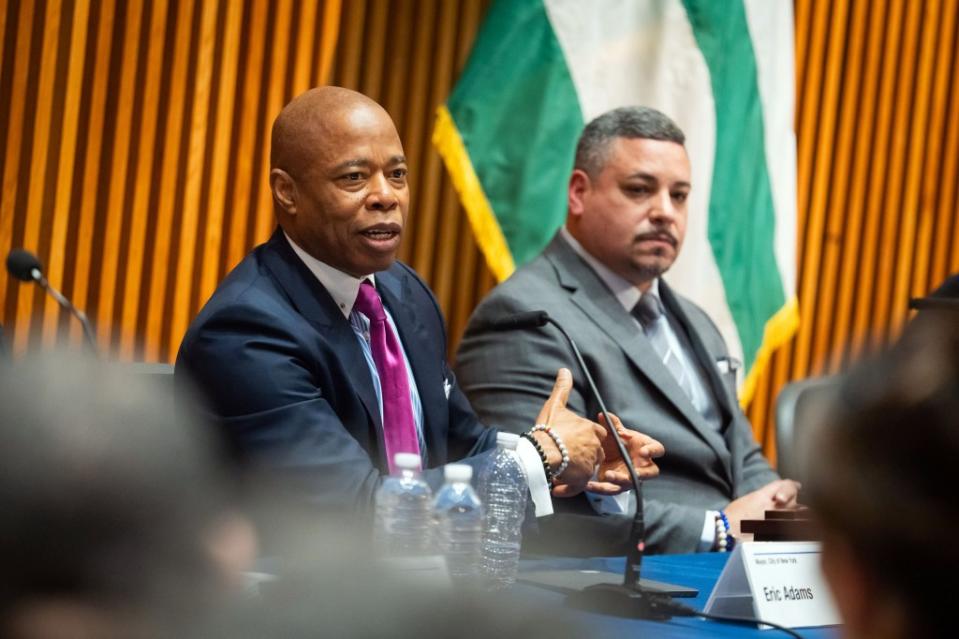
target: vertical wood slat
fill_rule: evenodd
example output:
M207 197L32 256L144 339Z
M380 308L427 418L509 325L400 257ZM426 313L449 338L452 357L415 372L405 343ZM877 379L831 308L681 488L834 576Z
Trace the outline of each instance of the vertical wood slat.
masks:
M173 245L175 234L173 224L175 209L178 205L177 178L180 171L181 145L183 124L188 105L185 104L190 75L187 71L192 37L192 25L196 8L194 0L181 0L176 6L173 20L174 37L170 60L170 85L166 88L168 99L165 117L165 131L160 162L159 193L155 214L157 219L154 241L154 266L151 270L148 292L147 317L145 341L145 356L148 361L167 358L162 346L162 336L168 320L166 294L168 281L172 268Z
M849 17L850 31L848 38L849 48L849 63L842 78L837 78L837 84L852 94L839 104L835 136L837 140L833 161L836 169L829 173L820 170L817 182L820 186L818 205L823 206L828 197L830 209L846 213L826 216L822 241L822 273L835 273L844 255L844 240L856 240L862 221L862 211L850 194L849 182L853 167L856 124L862 105L857 97L862 79L861 67L867 8L865 3L856 3ZM815 313L805 325L812 327L812 339L811 352L816 354L813 366L814 370L823 370L832 354L829 345L835 318ZM839 283L838 278L824 277L819 283L819 294L822 299L834 299ZM836 74L842 69L837 65L833 65ZM844 228L849 230L848 236L844 239ZM832 184L839 185L837 189L830 188Z
M139 138L140 151L135 159L135 173L134 190L130 205L122 207L131 211L147 211L149 198L153 188L151 177L153 172L154 154L143 151L155 147L159 112L161 66L147 64L143 93L142 112L139 116ZM144 283L143 272L143 259L146 248L148 215L129 215L130 234L126 253L125 276L122 298L123 302L121 313L119 356L125 359L132 359L135 342L139 305L128 302L139 298L140 287ZM149 19L149 33L146 46L147 61L161 59L165 56L165 39L167 10L163 3L153 3Z
M274 225L271 194L265 182L269 166L270 131L272 122L281 110L283 105L291 96L285 94L283 84L275 80L267 85L266 107L261 114L262 118L260 124L264 132L260 140L260 147L258 151L259 162L254 165L253 180L259 185L254 191L257 195L255 199L256 205L253 244L264 241L269 235ZM276 19L273 41L282 43L290 29L293 7L292 0L278 0L275 4ZM270 59L270 69L285 69L288 62L288 49L284 46L273 46Z
M248 36L245 42L245 69L242 82L242 99L239 104L239 112L234 116L239 123L237 144L231 198L230 224L227 260L231 265L240 261L248 248L245 230L249 207L243 205L249 203L252 186L256 180L263 180L263 176L253 174L255 149L257 144L257 127L253 125L259 113L263 82L269 81L262 72L268 33L257 25L267 25L267 2L253 2L248 13Z
M182 336L192 316L190 301L196 281L193 276L195 252L193 248L199 234L198 224L200 212L201 183L206 157L205 145L208 125L209 105L212 76L212 59L217 35L215 31L218 3L200 2L200 41L189 127L189 140L186 159L186 180L183 201L183 213L180 221L178 258L175 271L176 284L171 314L171 335Z
M884 22L886 27L880 73L877 119L874 130L875 142L869 176L867 219L862 244L863 249L860 258L857 298L851 341L851 354L853 358L861 355L865 348L875 346L883 326L875 326L873 320L876 313L876 297L882 284L876 279L882 252L882 214L891 182L887 169L893 150L891 141L894 113L893 109L896 85L895 69L898 61L903 7L900 2L891 2ZM824 214L816 210L810 217ZM890 210L889 215L896 215L896 210Z
M89 101L89 119L85 125L92 134L87 137L86 153L83 159L83 178L79 200L79 214L76 251L73 277L67 280L72 291L73 302L78 308L85 309L89 298L93 257L93 240L96 229L96 209L100 185L99 160L102 151L103 137L100 133L106 120L105 113L109 76L108 66L115 16L116 0L106 0L99 4L99 12L95 53L92 62L92 87L84 99ZM81 337L81 327L71 322L70 342L75 344Z
M428 139L436 107L445 99L466 59L488 1L308 0L166 1L0 0L0 43L0 113L6 116L0 152L0 254L18 245L39 252L52 280L95 318L103 345L116 344L111 356L170 361L185 327L218 280L274 225L266 179L270 123L281 105L307 85L326 79L371 93L391 110L410 158L413 207L401 255L434 285L449 322L451 353L473 306L494 285ZM905 297L920 295L959 268L959 70L956 2L885 0L867 3L796 0L799 290L804 326L794 341L776 353L749 412L759 440L771 451L770 417L779 388L790 379L844 368L868 346L894 337L906 317ZM74 321L65 335L58 308L0 272L1 319L19 354L54 343L78 343L81 335Z
M800 299L814 298L819 294L823 262L828 262L832 248L824 232L827 216L817 216L810 219L803 237L815 240L805 242L801 263L810 276L803 278L799 293ZM817 139L832 139L836 131L836 114L840 96L840 66L827 64L822 75L819 104L815 115ZM817 170L802 182L811 182L810 193L805 199L809 208L825 208L833 175L833 149L831 145L817 145L813 148L807 140L804 145L811 156L805 164L816 166ZM841 2L832 5L828 23L829 27L825 47L825 60L835 59L842 52L845 41L844 37L847 20L847 4ZM813 337L814 322L804 321L799 328L795 357L798 366L806 367L810 365L811 353L809 347ZM828 12L820 11L821 15Z
M439 56L434 56L434 46L437 38L443 38L445 34L436 32L437 1L431 0L417 5L417 20L414 27L412 67L408 80L405 121L400 128L407 154L416 168L413 185L417 210L411 228L412 234L405 242L412 252L407 259L420 274L432 283L433 270L431 258L439 213L435 208L435 193L426 192L424 188L429 172L426 162L427 157L437 159L437 154L428 141L435 104L426 104L431 79L435 81L440 77L433 72Z
M932 97L934 88L932 67L938 42L938 26L941 21L941 0L928 0L913 10L918 27L911 29L913 48L918 48L917 68L912 71L916 87L928 87L922 91L909 91L915 96L911 105L907 130L916 133L910 136L908 150L905 154L905 182L902 195L901 216L902 222L898 236L899 242L897 263L913 264L913 269L894 268L891 274L891 297L892 301L891 324L887 330L893 336L900 332L907 316L907 303L911 293L913 276L924 271L931 251L928 245L915 246L915 238L922 233L922 227L931 216L930 208L921 199L923 175L934 163L935 154L928 149L935 144L929 139L928 130Z
M117 282L120 268L121 238L123 226L129 222L126 188L132 138L133 111L137 78L137 60L140 54L141 21L144 7L142 0L132 0L126 3L126 18L120 50L120 77L117 91L116 116L111 124L114 136L111 157L108 167L110 178L103 231L103 245L100 257L102 267L100 274L98 292L98 305L92 316L97 328L97 339L99 346L108 352L112 351L114 305L118 299Z
M935 196L939 177L943 165L942 149L948 128L945 121L949 87L948 83L951 64L948 48L941 46L942 42L948 42L954 30L957 11L957 2L945 2L942 8L944 16L938 22L936 38L933 87L931 97L931 117L926 137L929 144L919 197L924 211L920 219L920 226L916 241L917 250L928 249L924 259L913 275L910 285L910 296L920 295L928 288L930 272L935 272L946 242L933 242L933 236L941 222L939 215L942 210L936 206Z
M0 250L5 255L13 246L14 221L17 216L18 172L22 169L19 162L22 149L28 74L32 41L35 2L21 2L18 6L15 2L7 5L8 10L19 9L18 15L9 17L9 21L16 23L15 55L12 60L13 69L9 94L10 100L6 144L3 155L2 188L0 195ZM8 301L16 289L9 288L9 277L3 272L0 276L0 301L4 302L4 324L9 326L12 320L16 320L19 314L26 314ZM5 29L4 38L9 33Z
M911 211L909 215L903 215L902 199L906 184L906 163L909 147L911 130L909 120L914 111L912 106L917 50L919 16L925 3L912 2L905 5L906 14L898 44L900 51L891 107L893 112L892 136L887 176L885 183L884 201L893 205L883 214L879 245L877 279L882 285L877 287L874 313L886 318L885 325L875 334L874 345L881 346L888 340L890 331L898 327L900 318L906 313L905 300L894 299L894 288L895 272L903 266L899 263L900 241L904 234L910 240L916 212Z
M955 212L959 209L959 182L955 176L959 175L959 59L954 55L948 62L941 60L937 63L943 67L951 66L952 71L948 82L951 88L945 92L947 96L947 102L944 134L945 146L942 153L942 169L937 175L931 176L930 191L925 197L933 198L936 187L942 188L942 195L938 202L938 211L936 229L938 239L935 246L932 272L927 280L932 287L937 280L937 275L949 271L949 250L952 246L952 265L959 263L959 221ZM949 3L951 24L940 46L941 51L947 42L959 43L959 20L956 3Z
M319 52L318 62L314 70L312 86L318 86L327 83L332 76L332 68L340 26L341 12L340 0L323 2L322 19L320 29L320 41L322 45Z
M814 347L820 352L832 349L832 343L844 346L849 342L852 330L853 316L861 286L860 280L861 248L867 216L866 202L869 191L868 173L872 164L871 159L874 141L871 131L875 124L878 84L882 59L884 8L876 5L868 17L864 40L854 39L855 52L845 66L849 74L857 75L861 72L862 80L854 89L856 93L843 101L843 107L850 114L844 125L855 132L854 146L851 151L852 157L851 183L847 186L839 185L842 196L848 204L847 210L850 223L843 225L843 254L839 267L836 320L832 326L833 343L819 342ZM857 14L869 6L865 3L858 3ZM845 358L848 351L845 347L840 355ZM864 50L862 57L858 52Z
M78 124L82 91L83 70L90 5L89 0L80 0L74 9L73 21L70 27L70 46L66 71L67 77L66 92L63 114L62 144L59 154L50 247L49 252L50 258L47 265L47 278L60 283L64 278L67 235L70 216L70 190L73 182ZM49 348L57 343L61 307L51 298L47 297L43 313L43 344Z
M60 28L61 4L57 0L47 4L43 27L39 77L35 102L33 136L29 143L30 154L29 164L33 168L26 194L26 211L23 244L36 247L40 244L41 223L44 217L44 185L48 169L47 162L51 140L49 136L50 120L52 116L53 86L57 62L57 38ZM17 317L14 335L14 349L23 349L28 341L36 291L31 287L20 287L16 306L24 311Z
M225 26L219 94L216 101L214 131L211 151L218 157L229 158L233 151L230 137L233 112L236 106L234 89L237 77L240 49L240 38L243 16L243 3L233 2L226 6ZM212 162L208 199L206 206L207 217L202 233L204 247L198 285L201 299L206 299L215 288L219 280L220 265L222 258L223 231L226 217L225 203L228 186L228 161Z

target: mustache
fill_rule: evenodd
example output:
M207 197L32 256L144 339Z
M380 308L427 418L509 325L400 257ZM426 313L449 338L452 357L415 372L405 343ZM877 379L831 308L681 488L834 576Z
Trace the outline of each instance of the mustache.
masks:
M678 245L678 239L670 233L665 231L654 231L639 234L634 237L634 241L640 242L638 241L656 240L666 242L673 246L675 249Z

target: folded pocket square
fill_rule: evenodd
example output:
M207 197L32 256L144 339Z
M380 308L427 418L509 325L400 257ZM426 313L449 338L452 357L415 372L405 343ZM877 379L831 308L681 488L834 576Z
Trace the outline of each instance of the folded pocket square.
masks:
M722 357L715 362L719 373L724 375L730 373L734 374L738 372L742 365L738 359L729 357Z

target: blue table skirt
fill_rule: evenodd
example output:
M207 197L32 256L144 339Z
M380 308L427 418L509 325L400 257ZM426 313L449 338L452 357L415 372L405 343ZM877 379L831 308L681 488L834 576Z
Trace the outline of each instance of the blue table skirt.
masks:
M723 623L695 618L675 618L666 622L625 619L601 614L576 611L577 620L590 629L590 639L612 638L651 637L667 639L715 637L761 637L765 639L773 639L789 636L774 629L760 630L754 626ZM722 570L729 555L721 553L649 556L643 560L642 574L644 578L696 588L700 591L696 598L684 598L679 601L698 610L703 610L710 593ZM621 557L584 559L555 558L524 560L521 565L521 572L555 569L582 569L610 571L622 575L625 560ZM529 604L536 602L546 607L563 605L564 595L553 590L519 582L511 590ZM838 629L834 628L796 629L806 639L834 638L839 636Z

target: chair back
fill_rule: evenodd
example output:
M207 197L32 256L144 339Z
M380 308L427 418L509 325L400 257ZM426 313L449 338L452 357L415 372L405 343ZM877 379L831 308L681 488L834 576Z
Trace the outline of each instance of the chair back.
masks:
M775 429L777 452L777 470L781 477L802 481L797 455L798 443L803 434L803 426L811 419L815 418L815 409L825 401L829 400L838 387L839 376L822 376L798 380L785 384L777 397L775 412Z

